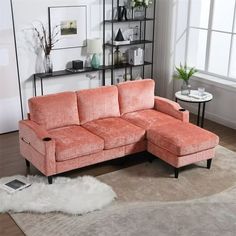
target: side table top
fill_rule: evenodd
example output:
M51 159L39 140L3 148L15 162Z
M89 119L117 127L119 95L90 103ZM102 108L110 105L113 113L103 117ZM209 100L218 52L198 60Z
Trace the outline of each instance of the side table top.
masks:
M212 100L213 99L213 95L212 94L208 92L204 92L203 96L201 98L198 94L198 90L191 90L190 94L188 95L183 95L182 96L181 91L179 91L175 93L175 97L179 100L189 102L196 103L207 102Z

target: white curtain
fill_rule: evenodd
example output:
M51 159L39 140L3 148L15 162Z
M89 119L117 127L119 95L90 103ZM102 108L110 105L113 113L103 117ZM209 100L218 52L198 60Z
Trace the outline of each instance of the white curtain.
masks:
M155 45L154 75L156 79L156 94L168 98L173 99L174 93L179 87L179 83L173 80L174 66L179 64L180 62L185 63L185 52L187 28L188 10L188 0L157 0L156 10Z

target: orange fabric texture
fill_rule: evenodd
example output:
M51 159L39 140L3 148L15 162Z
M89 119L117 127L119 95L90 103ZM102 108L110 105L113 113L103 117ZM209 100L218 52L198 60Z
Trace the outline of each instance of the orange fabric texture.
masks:
M19 137L21 140L22 138L24 142L29 143L35 149L42 154L44 154L46 153L45 146L45 142L42 140L45 138L50 137L50 135L43 127L32 121L28 120L23 120L19 122Z
M144 80L121 83L116 86L110 86L93 89L83 90L76 92L68 92L40 97L34 97L29 100L30 116L30 120L19 121L20 151L23 157L28 160L43 173L48 176L104 161L147 150L158 157L172 165L178 167L214 157L214 147L219 143L219 138L212 133L188 123L189 117L188 111L178 111L181 107L176 103L167 99L159 97L154 97L154 81L149 79ZM47 141L42 140L47 137L52 138Z
M147 130L148 129L154 125L162 125L167 124L171 122L177 122L177 120L171 116L168 115L157 111L153 109L145 109L147 110L142 110L129 113L123 115L122 118L134 124Z
M206 160L214 158L215 154L215 150L214 148L201 151L195 153L182 156L178 156L172 153L165 149L161 148L154 144L150 142L148 142L147 147L148 152L152 153L155 156L159 158L173 166L178 168L184 166L194 163L204 160Z
M155 105L154 105L156 110L158 111L169 115L184 122L189 122L189 112L187 111L182 111L178 110L181 109L181 106L177 103L168 99L156 96L155 99Z
M101 88L82 90L77 92L78 101L78 105L81 123L82 124L83 124L90 121L102 118L111 117L119 117L120 115L118 99L118 91L116 87L117 86L107 86L105 87L99 87Z
M105 142L105 149L109 149L122 146L129 144L135 143L141 141L145 139L145 130L132 124L131 123L120 118L104 118L106 119L101 119L89 122L83 125L83 127L102 138Z
M30 98L28 102L30 113L30 119L40 125L46 129L51 129L65 126L70 125L79 125L79 118L77 104L77 100L75 92L65 92L61 93Z
M63 161L81 156L90 154L98 152L103 150L104 146L104 142L103 139L102 139L83 128L84 127L78 126L67 126L69 127L65 127L59 128L49 131L51 137L55 140L56 144L56 160L59 161Z
M178 156L182 156L213 148L218 145L219 141L218 136L210 132L192 124L183 122L178 122L176 123L170 123L166 125L156 126L152 128L147 131L147 139L156 145Z
M119 93L119 99L120 111L122 115L126 113L132 112L134 111L153 108L154 106L154 90L155 84L153 80L149 79L144 79L146 80L132 81L121 83L117 85Z
M97 153L92 154L83 156L65 161L60 162L56 162L56 169L58 173L64 172L69 170L83 167L98 163L117 158L122 157L126 155L132 154L146 150L146 141L142 141L137 143L131 144L124 146L102 151Z

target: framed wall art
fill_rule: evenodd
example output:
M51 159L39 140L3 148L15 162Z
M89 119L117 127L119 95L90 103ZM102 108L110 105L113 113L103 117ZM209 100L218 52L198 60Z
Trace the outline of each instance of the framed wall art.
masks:
M63 49L68 48L83 47L87 45L87 6L83 5L79 6L62 6L50 7L48 8L49 22L49 29L51 37L55 37L53 41L57 41L53 49ZM53 32L55 29L58 33Z

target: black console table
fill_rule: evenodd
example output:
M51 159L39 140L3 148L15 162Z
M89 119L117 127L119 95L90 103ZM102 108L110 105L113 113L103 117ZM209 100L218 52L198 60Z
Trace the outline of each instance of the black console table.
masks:
M40 80L41 94L42 95L44 95L43 84L43 80L46 79L50 78L51 79L56 77L72 75L84 73L94 72L103 70L103 67L97 68L99 69L94 69L90 67L86 68L76 71L61 70L52 72L53 73L38 73L34 74L33 82L34 92L34 96L37 96L37 88L36 84L37 80Z

